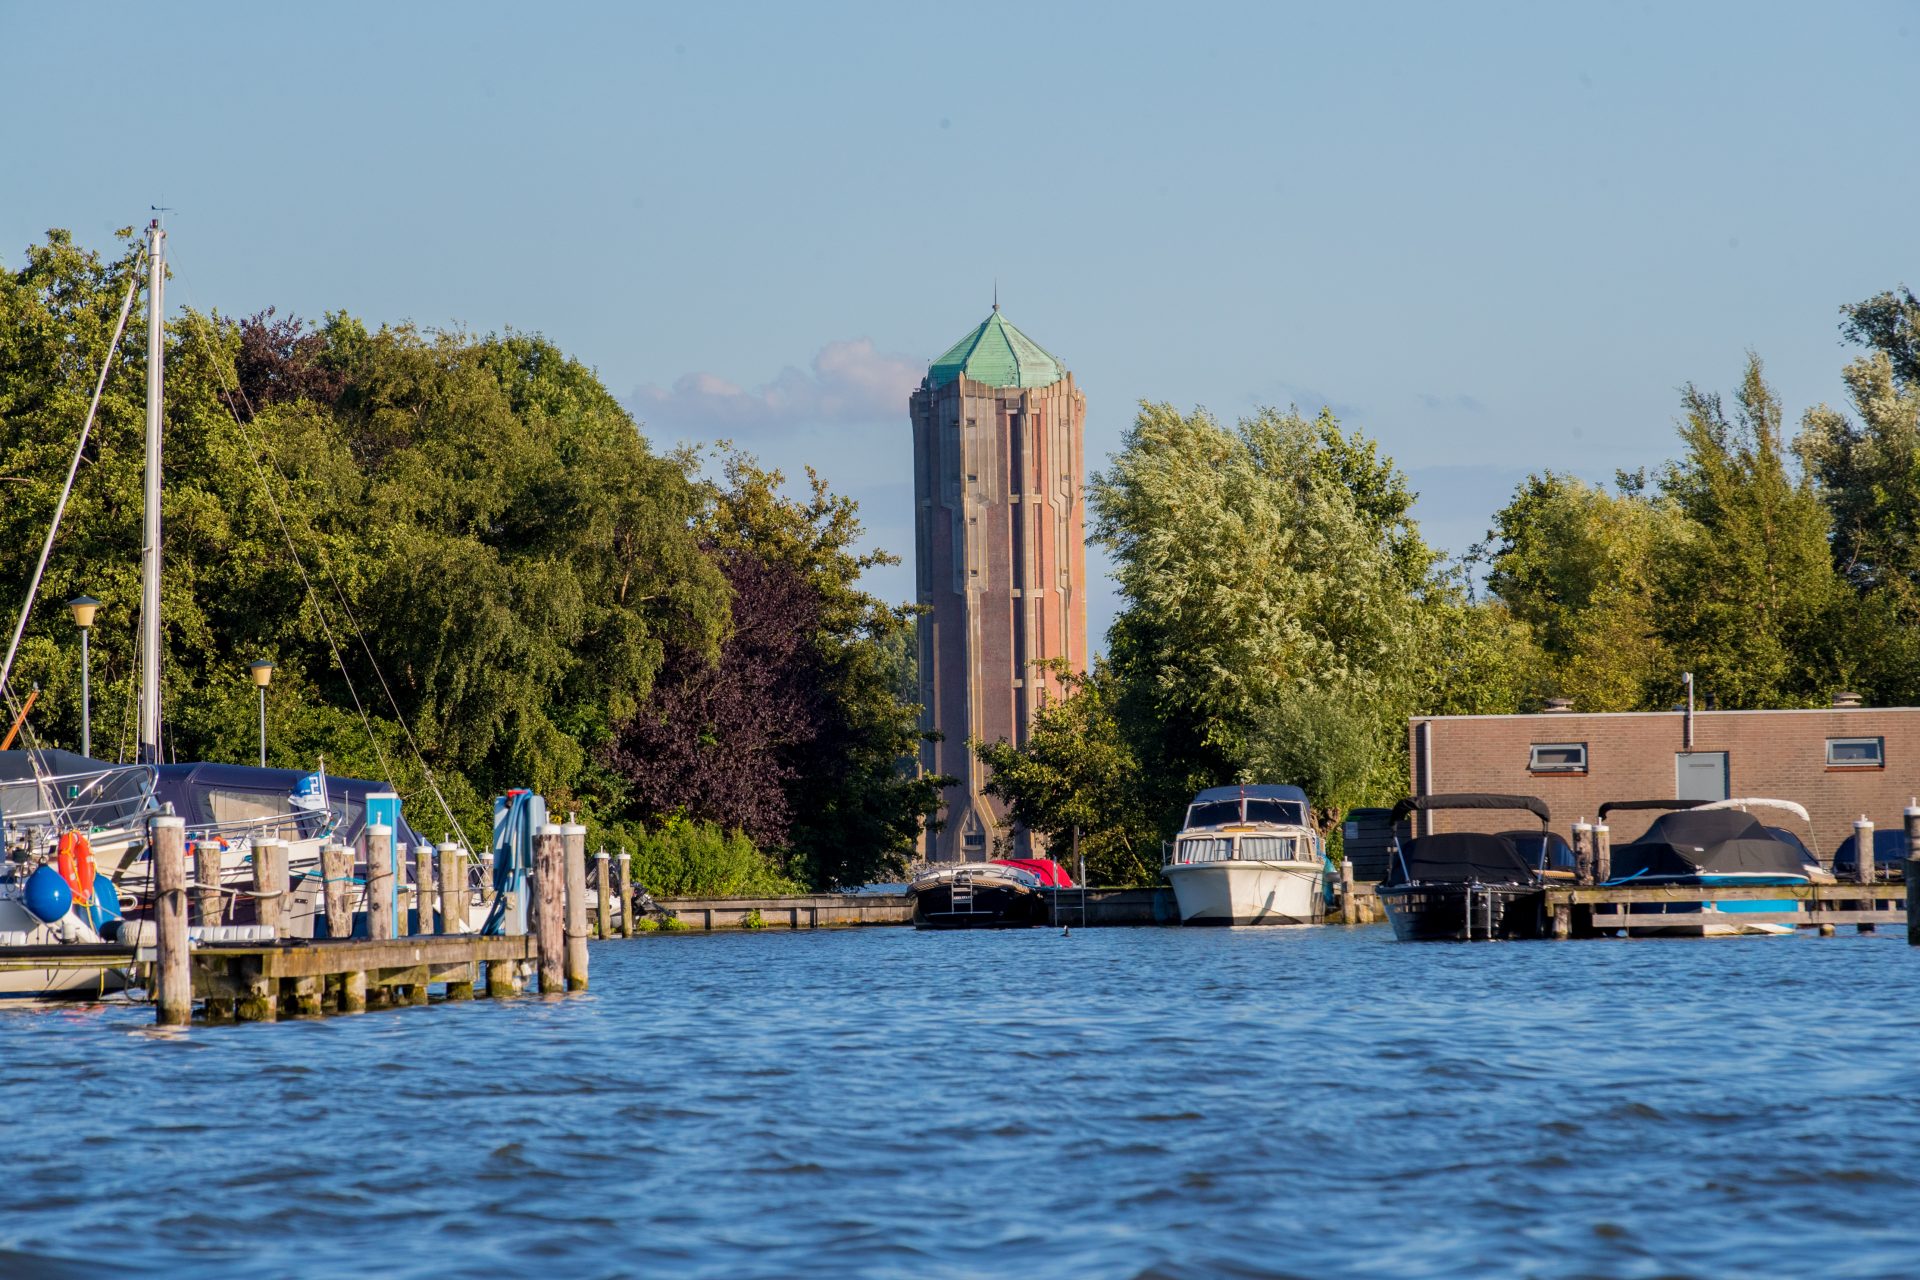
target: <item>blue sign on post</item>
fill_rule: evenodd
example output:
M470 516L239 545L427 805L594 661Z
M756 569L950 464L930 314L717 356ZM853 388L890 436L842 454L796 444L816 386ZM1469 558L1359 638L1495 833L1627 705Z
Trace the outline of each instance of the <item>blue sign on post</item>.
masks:
M397 887L392 896L392 937L400 938L401 895L398 891L402 844L400 819L401 807L400 797L394 792L369 792L365 797L367 825L384 825L394 833L389 842L389 874L394 878L389 882Z

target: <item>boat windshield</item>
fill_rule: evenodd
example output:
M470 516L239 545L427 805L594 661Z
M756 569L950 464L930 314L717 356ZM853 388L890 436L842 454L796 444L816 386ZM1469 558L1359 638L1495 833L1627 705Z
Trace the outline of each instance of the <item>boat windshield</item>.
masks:
M1226 825L1240 821L1240 800L1236 799L1195 803L1190 807L1185 825L1189 827L1202 827Z
M1263 822L1278 825L1305 825L1305 814L1297 801L1249 798L1245 803L1247 822Z

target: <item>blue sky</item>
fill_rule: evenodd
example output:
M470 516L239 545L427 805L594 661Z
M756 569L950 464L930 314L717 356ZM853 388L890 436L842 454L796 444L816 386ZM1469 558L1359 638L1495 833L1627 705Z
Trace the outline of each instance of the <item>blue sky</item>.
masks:
M347 309L373 321L540 331L595 367L661 445L725 435L792 471L809 462L859 500L877 543L911 555L910 441L903 396L926 362L986 314L996 278L1007 315L1071 366L1089 399L1089 456L1103 461L1143 398L1235 416L1260 403L1332 404L1412 473L1431 540L1463 551L1520 476L1548 466L1597 478L1669 457L1678 385L1732 386L1749 346L1763 355L1791 413L1840 395L1837 307L1920 274L1920 186L1908 138L1920 8L1890 4L1766 5L595 5L59 6L0 2L0 263L56 225L93 244L167 203L180 302L232 312ZM905 565L872 584L905 599L913 581ZM1115 607L1104 579L1093 594L1096 633Z

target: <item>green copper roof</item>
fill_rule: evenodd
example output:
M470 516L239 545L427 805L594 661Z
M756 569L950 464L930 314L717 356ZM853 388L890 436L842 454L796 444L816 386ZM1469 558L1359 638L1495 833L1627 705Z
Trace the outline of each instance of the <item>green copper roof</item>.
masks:
M932 363L927 376L929 387L936 389L951 383L964 373L967 378L995 387L1039 388L1058 382L1067 374L1063 364L1003 318L997 307L987 319Z

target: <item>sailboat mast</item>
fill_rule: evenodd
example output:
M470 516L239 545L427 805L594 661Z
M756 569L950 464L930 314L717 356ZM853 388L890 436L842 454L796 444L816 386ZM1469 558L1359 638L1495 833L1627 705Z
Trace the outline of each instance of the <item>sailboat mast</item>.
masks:
M164 231L155 217L150 224L148 239L149 264L147 406L140 654L140 686L138 728L138 762L159 764L161 709L161 475L164 378Z

